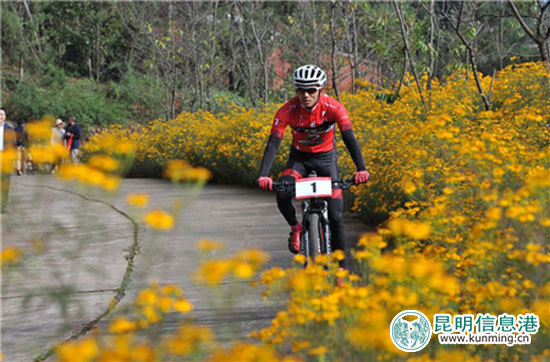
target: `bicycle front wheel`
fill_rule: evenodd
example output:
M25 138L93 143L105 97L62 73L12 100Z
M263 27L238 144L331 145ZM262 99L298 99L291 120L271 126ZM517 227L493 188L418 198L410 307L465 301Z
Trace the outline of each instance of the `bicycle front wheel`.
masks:
M319 214L313 213L309 215L308 224L308 234L309 252L309 256L314 257L321 254L321 245L322 239L321 241L320 227Z

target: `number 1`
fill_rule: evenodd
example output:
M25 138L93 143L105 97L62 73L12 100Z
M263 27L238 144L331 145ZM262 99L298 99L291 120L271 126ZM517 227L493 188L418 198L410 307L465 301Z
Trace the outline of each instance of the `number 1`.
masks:
M316 193L316 184L314 181L312 184L311 182L312 190L313 188L313 193Z

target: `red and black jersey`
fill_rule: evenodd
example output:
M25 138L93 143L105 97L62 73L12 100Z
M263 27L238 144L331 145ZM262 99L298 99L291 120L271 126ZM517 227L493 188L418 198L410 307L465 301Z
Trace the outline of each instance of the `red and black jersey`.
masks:
M297 97L293 98L279 109L276 114L260 167L260 176L268 176L276 153L279 147L287 125L291 127L293 139L292 147L299 152L306 154L312 154L312 157L321 156L316 154L326 153L336 148L335 125L339 128L344 142L359 172L366 169L361 150L354 136L351 123L346 109L341 103L326 95L321 94L318 102L310 111L301 105Z
M346 109L341 103L327 95L321 94L318 102L310 111L301 105L297 97L295 97L281 107L276 114L271 131L271 135L281 139L288 124L292 129L293 142L292 144L294 148L302 152L313 153L326 152L335 148L335 125L338 125L340 132L351 130L352 126Z

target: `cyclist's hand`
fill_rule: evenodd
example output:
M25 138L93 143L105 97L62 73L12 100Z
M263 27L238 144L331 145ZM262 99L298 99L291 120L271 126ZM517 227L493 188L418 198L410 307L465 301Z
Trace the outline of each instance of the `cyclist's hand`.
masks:
M272 178L264 176L263 176L259 178L258 178L257 182L259 186L262 190L269 191L271 191L273 186L273 182Z
M368 180L370 175L369 174L367 171L359 171L355 173L354 178L355 185L358 185L362 183L366 183Z

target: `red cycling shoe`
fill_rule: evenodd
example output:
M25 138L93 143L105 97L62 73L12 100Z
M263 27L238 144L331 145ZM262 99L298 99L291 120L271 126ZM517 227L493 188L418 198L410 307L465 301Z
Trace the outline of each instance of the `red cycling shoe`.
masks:
M302 225L298 222L296 225L291 227L291 231L289 239L289 243L288 245L290 252L294 254L298 254L300 250L300 241L302 230Z

